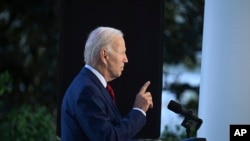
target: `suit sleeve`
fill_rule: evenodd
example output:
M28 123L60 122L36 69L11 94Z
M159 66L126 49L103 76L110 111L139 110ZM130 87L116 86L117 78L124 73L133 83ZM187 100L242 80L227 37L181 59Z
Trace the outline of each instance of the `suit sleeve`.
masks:
M79 123L81 127L91 141L127 141L137 134L142 128L146 122L146 117L139 111L135 110L131 110L125 117L121 118L119 112L115 112L113 107L112 109L112 104L109 103L103 94L107 94L102 92L102 91L98 89L94 89L93 87L85 87L78 96L76 100L76 116Z

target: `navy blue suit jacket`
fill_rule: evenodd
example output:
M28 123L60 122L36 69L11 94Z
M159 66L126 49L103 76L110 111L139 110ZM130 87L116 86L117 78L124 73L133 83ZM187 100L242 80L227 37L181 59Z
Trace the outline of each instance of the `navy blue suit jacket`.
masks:
M130 141L142 128L146 122L146 118L140 111L136 110L131 110L125 117L121 117L121 116L116 106L113 102L108 92L104 87L98 78L87 68L83 67L79 73L74 79L68 88L65 94L62 102L61 115L61 137L62 141Z

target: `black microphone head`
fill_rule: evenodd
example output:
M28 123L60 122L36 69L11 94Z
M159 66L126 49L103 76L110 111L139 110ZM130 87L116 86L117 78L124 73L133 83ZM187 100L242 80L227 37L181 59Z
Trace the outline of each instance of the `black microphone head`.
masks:
M171 100L168 105L168 109L169 109L174 112L180 114L182 112L182 108L181 104L178 103L172 100Z

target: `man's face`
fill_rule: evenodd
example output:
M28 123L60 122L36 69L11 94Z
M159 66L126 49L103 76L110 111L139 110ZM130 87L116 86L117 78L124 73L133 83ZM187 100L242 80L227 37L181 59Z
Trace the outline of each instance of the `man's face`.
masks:
M123 70L125 65L128 61L126 54L126 51L125 42L123 38L124 37L119 36L115 38L114 45L112 49L112 52L109 53L107 61L107 66L108 74L111 79L114 79L120 76L121 76Z

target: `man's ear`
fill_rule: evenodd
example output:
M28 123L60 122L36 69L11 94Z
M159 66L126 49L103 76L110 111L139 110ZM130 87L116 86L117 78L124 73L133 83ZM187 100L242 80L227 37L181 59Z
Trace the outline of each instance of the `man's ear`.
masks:
M100 52L100 55L101 61L105 63L107 60L106 61L107 57L107 50L106 49L102 49Z

